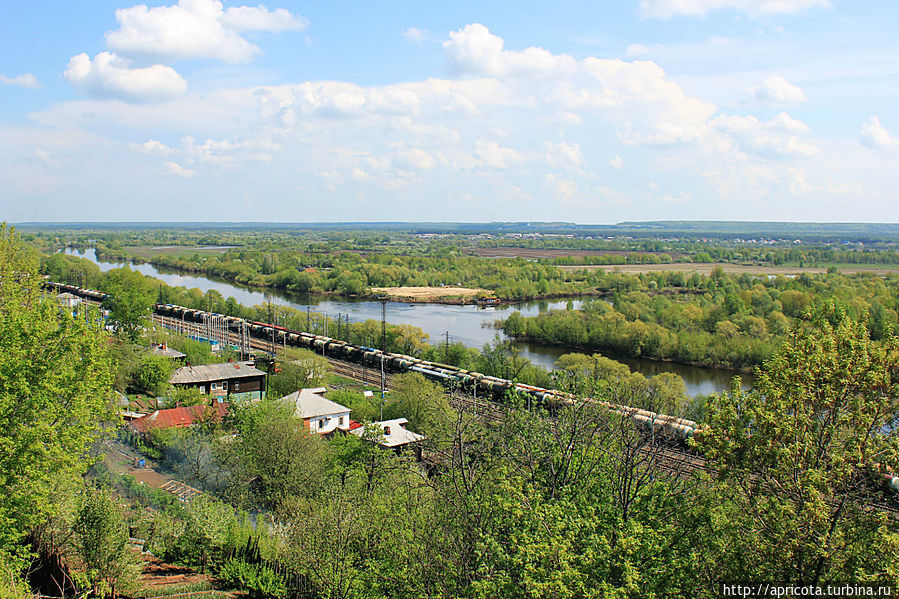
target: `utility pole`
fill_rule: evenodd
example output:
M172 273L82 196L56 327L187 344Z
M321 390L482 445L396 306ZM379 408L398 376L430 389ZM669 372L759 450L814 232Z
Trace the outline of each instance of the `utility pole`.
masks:
M445 348L445 364L449 364L448 354L449 352L449 333L447 330L445 334L446 335Z
M385 394L386 380L384 368L384 357L383 352L381 355L380 372L381 401L380 402L380 420L383 420L383 407L385 398Z
M307 323L306 332L311 332L311 321L310 306L307 305Z
M271 329L272 334L271 337L271 353L274 358L275 352L275 329L274 320L273 307L271 303L269 303L269 322Z
M382 352L386 352L386 297L381 298L381 347Z

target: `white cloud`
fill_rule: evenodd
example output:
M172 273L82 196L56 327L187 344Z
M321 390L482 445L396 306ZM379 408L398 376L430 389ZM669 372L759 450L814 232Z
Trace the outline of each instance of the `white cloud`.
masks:
M549 141L544 141L544 147L546 151L545 156L547 161L551 166L560 167L579 167L584 164L585 160L579 144L562 142L556 144Z
M84 52L71 58L64 73L65 78L78 90L88 94L101 97L116 98L139 102L157 102L167 100L183 94L187 91L187 83L173 68L159 64L141 68L130 68L130 61L108 52L101 52L92 59Z
M506 169L521 162L524 157L518 152L511 148L499 146L497 142L487 142L480 140L476 143L475 154L488 166L497 169Z
M287 9L280 8L269 10L261 4L255 7L246 6L232 7L228 8L220 19L222 25L234 31L297 31L305 29L309 23L303 16L290 13Z
M133 151L143 154L152 155L168 155L178 152L173 148L169 147L156 140L151 139L141 144L130 144L129 148Z
M735 142L742 151L768 158L806 157L816 154L819 148L799 138L800 135L809 131L808 126L783 112L769 121L763 122L753 116L742 117L722 115L715 118L711 124L713 129L726 135Z
M37 78L31 73L26 73L13 77L8 77L0 73L0 83L28 88L39 88L41 85Z
M713 10L729 9L746 13L752 16L760 16L778 14L794 14L808 9L830 7L830 2L826 0L640 0L640 7L643 17L667 19L678 15L697 16L702 16Z
M29 116L37 128L66 137L76 132L109 137L101 150L79 156L78 148L28 140L17 156L29 156L37 169L34 147L46 148L65 166L114 160L123 144L138 154L120 160L121 171L137 180L151 172L142 161L171 176L148 181L142 187L165 184L184 205L185 177L203 178L217 192L217 206L249 190L256 197L281 197L281 192L304 188L304 194L333 190L334 209L361 209L360 218L378 218L378 213L366 213L352 198L363 187L370 203L405 211L409 218L432 218L449 189L468 192L474 197L495 198L511 188L532 190L533 203L509 203L531 219L611 220L622 212L600 211L599 207L646 203L645 210L677 215L669 202L686 201L689 210L711 209L715 218L728 216L711 202L721 196L721 206L755 205L785 217L799 194L828 193L845 182L826 159L834 140L812 139L808 125L784 113L771 117L721 115L715 105L686 90L653 61L591 57L579 60L533 48L530 54L506 48L504 41L482 27L470 26L482 47L493 47L486 56L492 75L477 66L461 71L455 47L447 50L447 66L461 74L382 85L362 85L339 81L310 81L273 86L250 86L193 91L158 105L101 100L62 101ZM749 72L728 81L736 95L769 75ZM879 163L893 156L890 152L866 152L852 139L854 150ZM628 188L628 195L596 187L608 178ZM269 213L271 218L301 218L293 205L283 202L284 215ZM479 213L486 219L504 218L494 202ZM633 179L659 182L656 191ZM628 149L626 166L621 145L646 146ZM779 199L766 208L761 204L767 196ZM6 142L0 134L0 159ZM323 216L317 204L310 214ZM539 65L560 64L559 70ZM692 91L702 87L684 82Z
M762 84L758 86L748 88L747 91L751 98L757 102L770 105L798 104L807 101L805 93L800 87L790 83L783 77L776 75L770 75Z
M873 115L869 120L864 123L860 131L859 137L860 143L866 147L873 149L878 149L895 147L899 146L899 139L893 137L889 131L880 123L879 117Z
M211 58L233 63L249 61L262 51L237 33L244 31L268 31L301 30L308 24L305 19L284 9L268 10L263 5L233 7L225 11L221 3L214 0L179 0L177 5L148 8L145 4L117 10L116 19L120 25L119 29L107 32L106 39L108 46L119 53L170 59Z
M414 27L410 27L401 31L404 38L408 41L414 43L422 43L429 37L430 33L426 30L421 29Z
M444 52L453 71L461 74L495 76L523 76L551 72L559 76L561 70L573 67L576 61L569 55L555 55L542 48L531 47L521 51L504 50L504 40L490 32L488 28L478 23L472 23L455 32L450 32L450 40L443 43Z
M191 169L183 167L174 161L169 161L164 164L164 171L169 174L183 178L190 178L195 175L195 171Z
M414 148L398 152L396 161L399 165L416 170L428 170L433 169L436 163L434 158L427 152L419 148Z

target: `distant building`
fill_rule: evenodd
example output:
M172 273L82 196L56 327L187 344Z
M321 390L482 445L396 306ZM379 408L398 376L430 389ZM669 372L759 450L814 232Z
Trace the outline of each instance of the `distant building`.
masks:
M181 364L186 356L186 354L174 349L168 347L166 342L162 344L155 344L151 345L150 352L155 355L159 355L173 360Z
M74 308L78 306L83 303L82 298L68 292L64 292L57 295L57 300L60 304L62 306L70 308Z
M208 394L222 402L226 399L233 400L260 400L265 397L266 379L267 373L254 367L252 362L228 362L229 363L192 366L187 366L177 369L170 379L170 383L177 387L199 388L202 393Z
M365 438L366 430L371 431L374 426L376 432L379 427L381 435L376 442L383 447L398 451L403 448L413 447L417 456L420 458L420 443L425 440L424 436L409 430L403 426L409 422L406 418L400 418L384 421L374 422L364 426L354 427L349 433Z
M136 432L143 435L155 429L184 428L205 420L220 421L227 413L229 404L219 403L211 405L198 405L157 410L138 418L131 420L128 425Z
M297 417L302 419L309 431L322 434L328 434L337 430L348 431L350 427L350 409L323 397L322 393L326 392L326 388L316 388L312 389L303 389L283 397L282 401L292 404L295 408L295 413Z

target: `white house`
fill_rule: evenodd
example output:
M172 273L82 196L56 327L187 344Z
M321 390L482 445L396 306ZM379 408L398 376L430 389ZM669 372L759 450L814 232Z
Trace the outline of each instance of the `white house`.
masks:
M356 428L350 431L353 434L362 437L367 429L371 430L370 427L376 427L380 428L382 437L377 442L384 447L393 448L397 448L416 443L426 439L423 435L418 434L405 428L404 425L408 423L407 418L399 418L385 421L374 422L363 427Z
M335 402L329 400L321 395L328 390L325 388L316 388L312 389L303 389L285 396L282 400L295 405L295 414L304 421L309 431L324 434L330 433L337 429L347 431L350 427L350 409Z

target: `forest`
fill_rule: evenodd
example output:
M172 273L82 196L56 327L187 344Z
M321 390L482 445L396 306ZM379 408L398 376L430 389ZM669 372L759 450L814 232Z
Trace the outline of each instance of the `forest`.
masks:
M37 229L27 233L27 240L49 254L65 247L95 247L98 257L110 260L145 262L183 272L199 273L248 286L273 288L305 293L370 297L372 288L411 286L420 287L458 286L483 289L483 296L493 296L506 301L582 295L603 295L635 284L625 275L597 270L560 269L556 266L703 263L764 267L828 268L855 265L883 267L899 264L899 257L892 237L851 241L858 236L848 235L844 241L811 241L797 245L795 239L708 238L697 232L681 237L652 237L572 235L551 235L525 238L519 233L512 237L501 228L475 235L415 233L408 230L384 230L372 225L347 230L338 228L204 229ZM535 257L499 258L477 256L478 249L501 247L525 250L569 250L569 256L539 255ZM685 286L675 281L656 281L660 288Z
M882 339L896 329L899 303L899 276L859 274L848 276L836 272L776 278L726 275L719 270L706 279L685 282L682 275L661 273L641 276L635 290L615 292L608 300L591 300L580 310L560 310L529 317L514 313L503 322L504 333L517 339L560 345L623 356L637 356L695 364L743 369L759 366L779 348L807 309L819 309L826 304L836 305L856 320L864 320L872 339ZM681 292L674 294L652 293L672 285Z

